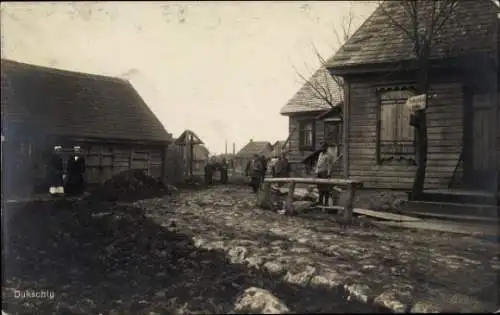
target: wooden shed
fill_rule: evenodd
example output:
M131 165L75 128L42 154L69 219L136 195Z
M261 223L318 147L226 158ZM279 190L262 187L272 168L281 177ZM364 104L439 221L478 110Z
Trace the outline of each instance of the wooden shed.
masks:
M166 131L161 123L129 82L122 79L49 68L2 59L1 65L2 85L2 134L6 137L3 145L4 169L8 170L4 175L4 187L17 194L33 192L36 188L45 189L46 164L54 145L63 146L64 155L68 155L74 145L82 147L87 163L86 180L89 185L101 183L113 175L128 169L142 169L148 174L157 178L169 176L164 163L167 146L173 139Z
M192 131L187 129L176 139L174 143L178 148L179 155L182 160L183 178L189 178L190 176L203 174L204 165L208 160L209 151L203 146L203 141Z

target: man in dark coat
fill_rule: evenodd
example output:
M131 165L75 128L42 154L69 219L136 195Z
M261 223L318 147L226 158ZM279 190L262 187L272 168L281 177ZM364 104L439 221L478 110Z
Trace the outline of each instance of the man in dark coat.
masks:
M49 188L49 194L54 195L64 193L63 186L63 181L62 177L63 173L63 160L61 156L61 146L55 146L52 153L48 164L47 173L47 177Z
M204 168L204 172L205 184L208 185L212 185L213 177L213 168L212 161L208 161Z
M262 166L262 172L260 180L261 180L261 184L263 182L267 172L267 168L268 164L267 158L263 155L262 156L261 154L260 159Z
M253 193L257 193L261 184L263 180L263 174L264 166L262 162L262 158L260 157L256 154L254 154L251 160L247 163L245 171L246 176L249 178L249 184L252 188Z
M288 177L290 176L291 168L288 160L285 153L282 153L279 158L275 165L275 169L276 177Z
M84 189L84 179L83 175L85 172L86 167L85 163L85 159L82 154L79 146L74 146L74 153L70 157L67 164L68 178L67 188L66 191L71 194L81 194Z

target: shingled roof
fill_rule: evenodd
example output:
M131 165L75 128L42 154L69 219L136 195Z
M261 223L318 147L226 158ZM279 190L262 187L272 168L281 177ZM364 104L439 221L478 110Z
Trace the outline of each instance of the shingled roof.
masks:
M2 59L1 63L2 85L2 130L8 134L44 135L97 138L125 140L171 142L171 137L161 123L129 82L122 79L61 70L38 66Z
M343 91L333 79L328 71L325 67L321 67L313 74L309 81L304 84L287 103L280 111L280 115L288 115L303 112L312 112L326 110L330 109L331 107L327 102L319 96L313 87L324 88L331 93L333 102L338 103L342 101Z
M327 64L328 69L340 69L356 65L389 63L414 59L412 42L404 33L391 22L389 16L402 25L408 25L408 15L398 1L384 1L357 30L349 40L344 44ZM493 45L497 45L494 39L496 35L498 40L497 26L494 21L498 21L497 16L499 9L491 0L459 0L452 15L439 34L439 38L433 49L431 58L438 59L449 57L464 50L471 51L484 49L484 43L490 41Z
M270 142L264 141L253 141L251 140L248 144L243 147L236 155L236 157L250 157L254 155L254 154L263 155L261 154L268 155L272 150L272 145Z

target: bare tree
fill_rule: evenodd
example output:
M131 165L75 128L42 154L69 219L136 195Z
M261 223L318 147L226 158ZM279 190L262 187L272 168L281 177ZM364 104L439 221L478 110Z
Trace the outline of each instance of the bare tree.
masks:
M401 1L384 1L379 4L382 11L394 28L398 31L412 43L412 52L417 62L416 90L417 94L425 94L425 104L427 104L429 97L429 86L430 58L436 44L442 38L441 33L445 25L453 18L458 0L438 0L434 1L416 0L405 0ZM424 184L427 161L428 142L427 135L426 113L425 107L415 111L412 118L412 124L417 130L416 144L417 162L417 168L412 189L412 198L414 198L422 193Z
M330 106L335 107L339 101L343 101L344 82L342 78L337 76L332 76L328 71L326 67L328 60L322 56L322 55L313 43L313 51L320 65L319 69L315 72L311 78L308 78L295 69L298 75L305 85L309 86L313 93L313 97ZM338 30L334 27L334 33L337 43L337 48L341 47L350 37L352 35L353 27L354 15L350 6L347 15L342 17L341 26L341 35ZM328 84L332 79L335 84Z

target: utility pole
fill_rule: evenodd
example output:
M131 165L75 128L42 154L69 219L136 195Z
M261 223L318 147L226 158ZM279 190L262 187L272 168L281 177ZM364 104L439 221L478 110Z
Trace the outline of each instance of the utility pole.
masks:
M225 141L225 155L227 155L228 149L227 144L228 146L228 143L226 139Z

